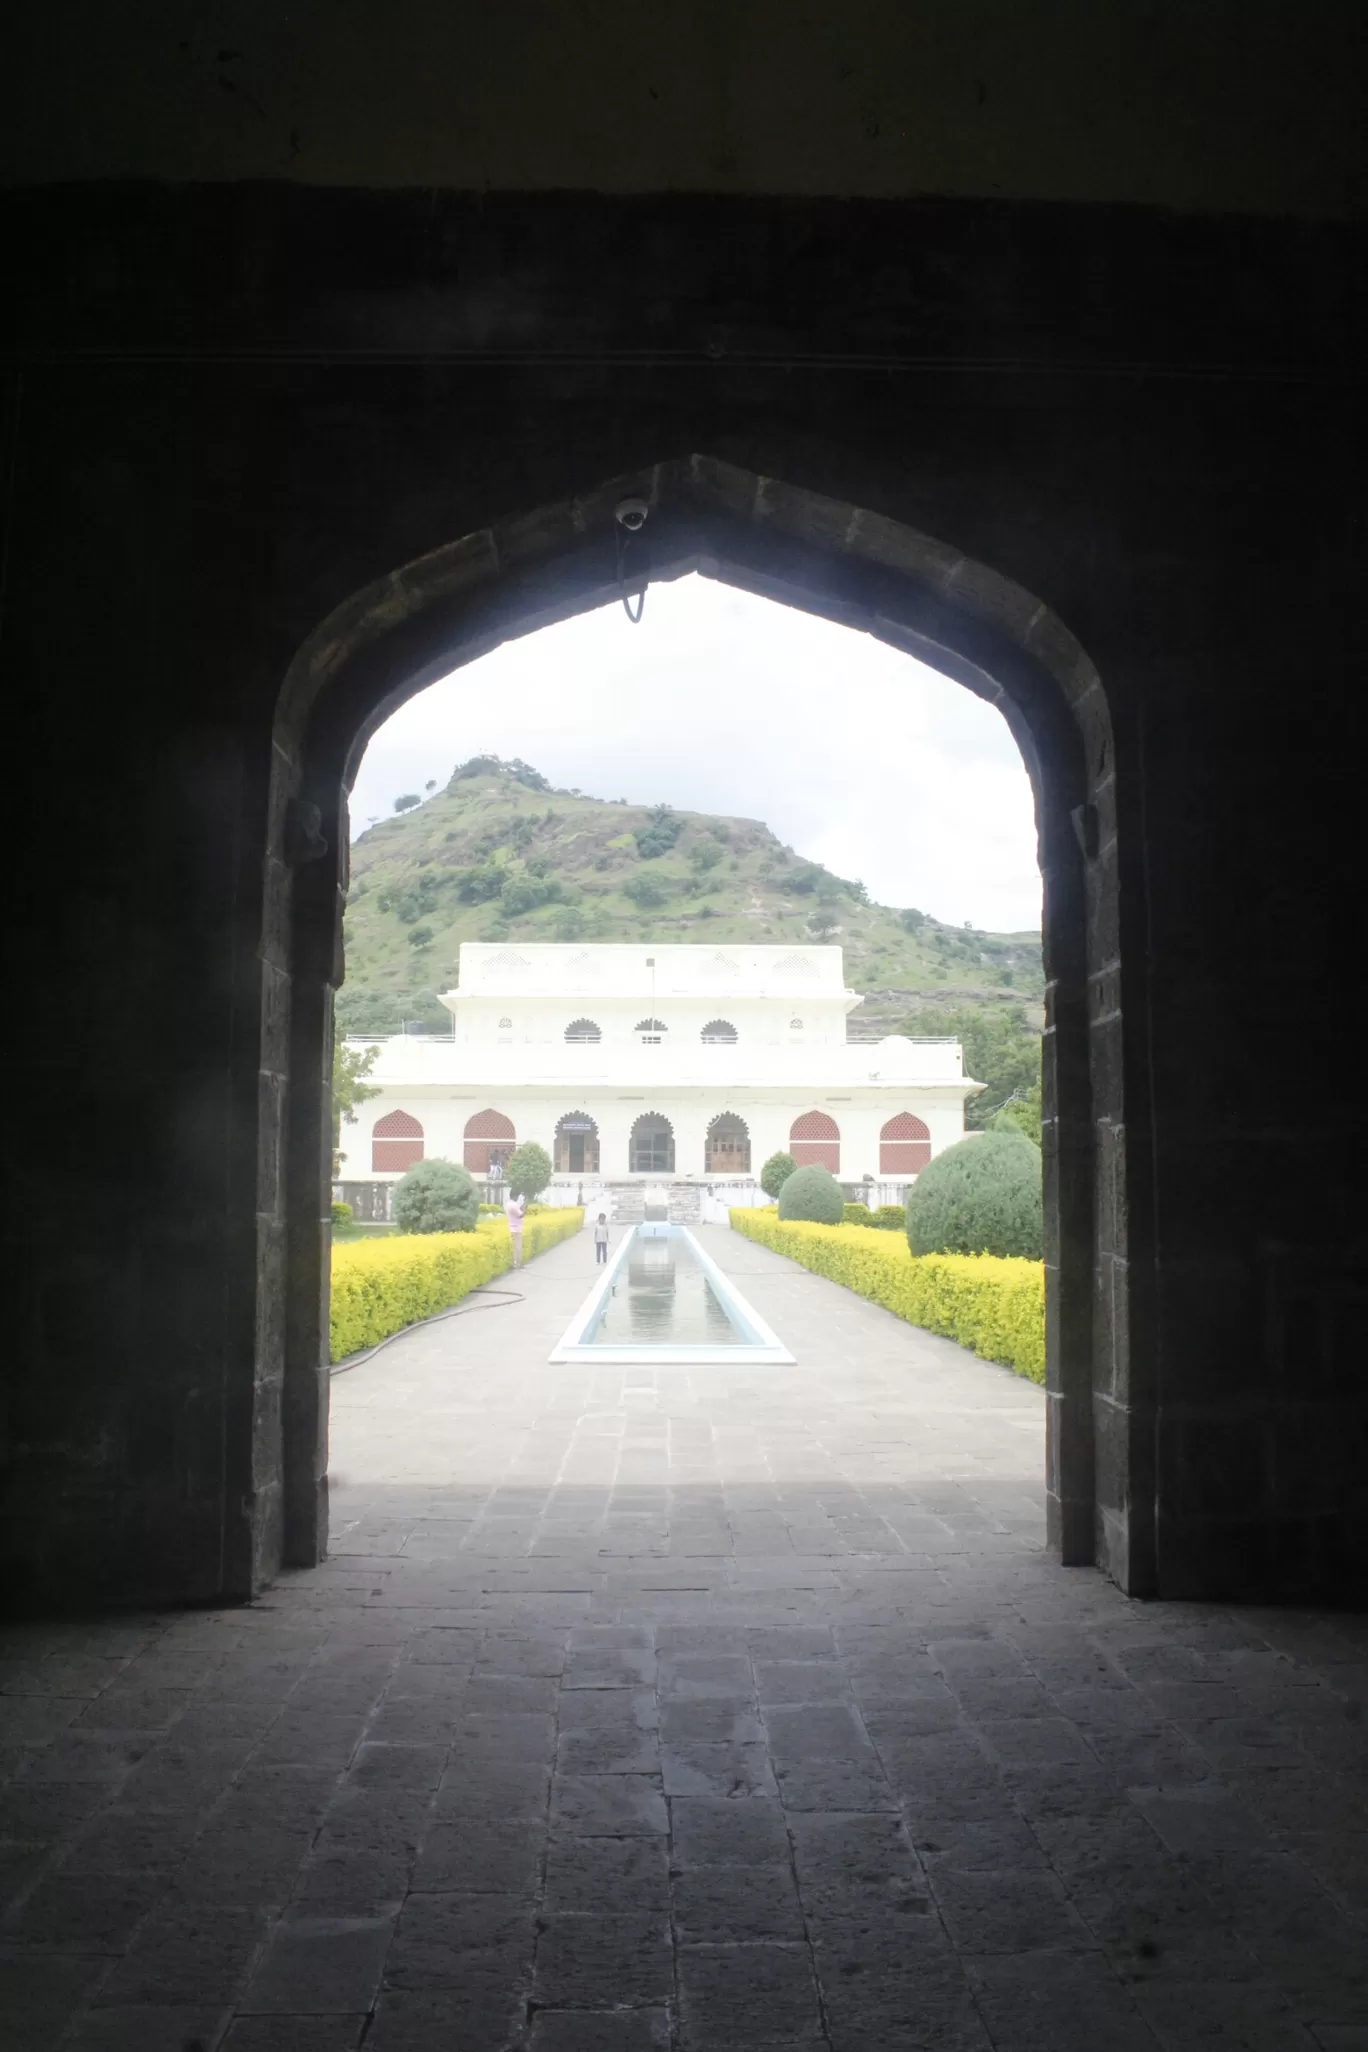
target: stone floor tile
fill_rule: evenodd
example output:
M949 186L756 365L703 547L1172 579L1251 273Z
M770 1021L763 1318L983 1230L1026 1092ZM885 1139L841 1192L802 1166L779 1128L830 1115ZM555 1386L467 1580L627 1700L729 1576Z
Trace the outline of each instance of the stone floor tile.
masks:
M374 1999L394 1927L393 1914L364 1917L323 1917L292 1913L276 1930L238 2005L243 2014L348 2014L367 2011Z
M605 2009L617 2006L645 2007L665 2004L672 1992L673 1971L668 1917L658 1912L612 1915L551 1912L539 1920L533 1998L541 2007Z
M241 2017L234 2022L217 2052L356 2052L369 2019L366 2014L348 2016L287 2016Z
M789 1857L789 1836L784 1814L777 1802L757 1797L737 1802L715 1797L673 1798L669 1805L672 1825L672 1860L677 1867L767 1865Z
M506 1979L516 1982L529 1973L534 1947L534 1918L531 1904L520 1897L447 1894L411 1895L401 1912L385 1965L386 1987L410 1989L468 1990L480 1974L501 1986Z
M557 1830L583 1836L647 1836L668 1831L668 1814L660 1783L655 1777L640 1775L557 1775L554 1783L552 1813Z
M969 1961L968 1973L995 2052L1121 2052L1156 2052L1156 2038L1132 1997L1099 1954L1037 1952Z
M6 1919L1 1937L23 1945L77 1953L114 1955L122 1952L142 1919L166 1891L166 1876L155 1874L86 1875L59 1870L46 1876Z
M188 1904L173 1893L141 1926L134 1941L100 1988L100 2003L128 2006L174 2004L189 2008L204 2005L229 2005L235 2001L266 1941L271 1918L261 1909Z
M557 1772L575 1775L659 1775L661 1766L660 1738L655 1730L615 1724L561 1732L556 1753Z
M571 2010L539 2010L534 2016L529 2041L529 2052L666 2052L671 2043L670 2019L665 2008L649 2009L587 2011Z
M1205 1980L1193 1983L1173 1982L1138 1984L1130 1989L1137 2006L1166 2052L1209 2052L1214 2044L1224 2052L1317 2052L1315 2039L1293 2013L1275 1987L1253 1983L1224 1984Z
M684 1947L678 1956L682 2043L687 2052L770 2052L770 2048L821 2045L824 2038L816 1985L807 1947L764 1944Z
M930 1869L931 1889L955 1947L965 1954L1005 1954L1091 1945L1090 1934L1067 1898L1063 1885L1052 1875L1039 1873L970 1871L938 1864Z
M661 1744L660 1759L664 1790L669 1797L715 1796L727 1799L775 1795L776 1783L768 1749L764 1744L715 1744L678 1742Z
M543 1821L483 1818L434 1823L428 1831L412 1873L411 1887L417 1892L464 1892L533 1897L539 1880L546 1834Z
M3 2021L6 2052L48 2052L61 2042L64 2032L106 1970L108 1962L100 1957L34 1953L0 1949L0 2017Z
M668 1910L670 1902L669 1862L665 1837L580 1837L560 1834L552 1838L547 1849L543 1902L548 1911L617 1915L646 1910Z
M741 1867L698 1867L681 1872L672 1884L674 1927L679 1944L803 1940L804 1921L791 1865L780 1865Z
M204 2052L218 2043L229 2013L198 2003L187 2008L164 2005L110 2005L89 2009L79 2018L63 2044L85 2052L185 2052L186 2046L200 2046Z
M837 1956L819 1946L816 1954L829 2040L834 2052L937 2052L991 2052L990 2041L960 1963L943 1956L921 1956L913 1959L880 1957L876 1962L853 1953Z
M506 2052L517 2042L526 2011L525 1970L492 1967L486 1962L472 1962L460 1986L432 1990L385 1989L380 1995L364 2043L367 2052Z

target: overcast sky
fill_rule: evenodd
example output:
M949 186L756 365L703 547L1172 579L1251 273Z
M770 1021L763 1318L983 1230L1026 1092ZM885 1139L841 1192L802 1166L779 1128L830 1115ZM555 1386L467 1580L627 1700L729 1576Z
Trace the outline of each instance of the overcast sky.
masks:
M962 687L866 636L697 576L650 588L641 626L631 625L618 604L509 643L416 696L378 731L365 757L352 798L353 833L391 812L395 796L447 781L455 764L479 752L524 757L556 784L594 795L761 819L798 853L863 882L877 901L994 931L1038 928L1042 911L1032 800L1022 760L1001 716Z

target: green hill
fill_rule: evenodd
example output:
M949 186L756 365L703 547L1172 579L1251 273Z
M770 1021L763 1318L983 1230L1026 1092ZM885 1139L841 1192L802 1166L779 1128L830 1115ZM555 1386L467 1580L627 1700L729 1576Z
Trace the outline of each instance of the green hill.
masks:
M459 943L470 940L771 943L825 940L844 947L847 982L868 995L851 1022L853 1034L873 1036L939 1008L1021 1008L1038 1029L1043 982L1039 933L993 934L943 924L920 911L870 904L860 884L841 879L782 845L762 822L607 801L553 788L529 765L482 756L458 767L445 789L370 829L353 844L351 890L345 925L347 977L338 1001L339 1025L352 1033L450 1025L436 994L456 983Z

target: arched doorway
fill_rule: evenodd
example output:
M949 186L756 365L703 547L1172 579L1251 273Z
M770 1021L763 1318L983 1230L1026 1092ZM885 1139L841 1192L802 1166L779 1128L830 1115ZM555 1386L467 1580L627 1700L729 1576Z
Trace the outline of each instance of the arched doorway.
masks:
M737 1176L748 1174L751 1166L750 1134L747 1123L737 1114L721 1113L710 1122L707 1130L705 1169L706 1173Z
M594 1175L599 1172L599 1134L596 1120L580 1111L563 1115L556 1124L553 1162L557 1174Z
M649 1113L636 1118L632 1126L629 1144L629 1172L633 1174L673 1174L675 1169L675 1142L673 1126L664 1115Z
M415 1117L403 1110L395 1110L376 1119L372 1129L372 1171L386 1173L402 1172L423 1159L425 1142L423 1126Z
M473 1175L500 1174L516 1144L516 1131L512 1120L496 1110L486 1109L467 1120L464 1130L463 1164Z
M880 1175L917 1174L931 1159L930 1132L924 1121L911 1113L900 1113L885 1122L880 1131Z
M567 1043L578 1045L596 1045L602 1042L602 1032L600 1026L592 1019L582 1017L574 1020L565 1028L564 1038Z
M819 1165L840 1174L840 1131L836 1121L827 1114L816 1109L801 1115L793 1121L790 1130L789 1152L797 1166Z
M1018 743L1036 794L1048 987L1043 1069L1045 1203L1047 1212L1047 1498L1050 1542L1058 1559L1104 1564L1134 1593L1154 1588L1153 1394L1145 1378L1153 1348L1153 1306L1143 1294L1144 1333L1132 1325L1131 1276L1144 1274L1130 1237L1144 1224L1148 1134L1124 1119L1117 821L1111 720L1100 678L1066 625L1032 594L960 550L866 506L698 454L608 481L456 540L432 532L423 558L343 597L298 650L282 690L272 742L277 793L268 818L266 927L291 934L290 1088L271 1102L288 1106L287 1264L262 1287L288 1290L284 1474L290 1560L309 1560L319 1527L317 1450L327 1398L320 1337L326 1299L325 1162L318 1145L331 1027L331 980L345 880L346 791L371 733L407 698L502 641L621 597L615 506L632 493L648 505L652 581L698 571L861 630L925 661L999 707ZM847 475L840 457L804 446L804 467L834 480ZM259 1136L262 1160L274 1159L281 1143L268 1105Z

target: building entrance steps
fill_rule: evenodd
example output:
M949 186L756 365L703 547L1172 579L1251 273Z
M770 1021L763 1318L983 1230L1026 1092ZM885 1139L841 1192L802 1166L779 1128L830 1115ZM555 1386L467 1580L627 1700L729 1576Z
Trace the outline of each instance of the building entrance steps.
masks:
M513 1279L522 1301L421 1328L333 1382L333 1554L323 1567L287 1575L251 1608L12 1630L0 1647L4 1908L0 1966L6 2047L203 2045L210 2052L292 2045L389 2052L821 2046L833 2052L1097 2052L1097 2047L1347 2052L1368 2035L1368 1791L1360 1707L1368 1680L1368 1625L1363 1618L1131 1602L1093 1570L1057 1570L1042 1553L1042 1392L717 1226L698 1237L798 1357L795 1367L551 1367L545 1359L595 1274L588 1233L549 1251Z

